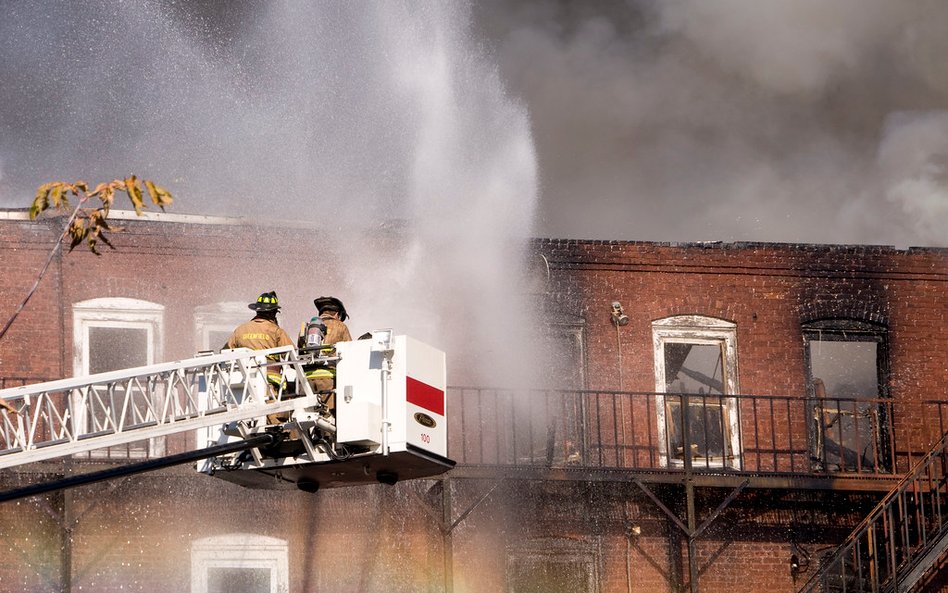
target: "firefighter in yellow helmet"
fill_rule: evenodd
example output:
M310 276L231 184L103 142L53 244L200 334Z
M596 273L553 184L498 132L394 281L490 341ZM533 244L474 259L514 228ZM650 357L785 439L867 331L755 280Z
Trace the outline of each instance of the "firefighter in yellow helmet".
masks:
M250 309L256 312L254 318L238 326L233 332L223 347L229 349L244 347L256 350L261 350L294 344L292 340L284 329L279 326L277 320L277 313L280 309L278 298L275 292L271 291L259 296L255 302L248 305ZM284 385L282 375L279 367L272 367L272 371L268 373L268 382L279 388Z

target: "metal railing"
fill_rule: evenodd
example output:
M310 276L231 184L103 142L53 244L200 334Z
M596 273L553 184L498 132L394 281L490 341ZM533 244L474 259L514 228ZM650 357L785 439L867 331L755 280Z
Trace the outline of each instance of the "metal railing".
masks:
M948 466L948 435L946 433L917 465L874 509L847 538L837 550L822 561L820 568L805 584L800 593L817 591L838 593L887 592L908 592L940 557L948 546L948 490L946 486L946 470Z
M948 428L948 402L902 402L891 399L812 398L792 396L672 394L645 392L532 390L515 390L451 387L448 394L450 416L449 455L461 465L547 467L672 471L683 468L686 454L694 471L764 474L836 474L897 476L908 472L930 447L930 443Z

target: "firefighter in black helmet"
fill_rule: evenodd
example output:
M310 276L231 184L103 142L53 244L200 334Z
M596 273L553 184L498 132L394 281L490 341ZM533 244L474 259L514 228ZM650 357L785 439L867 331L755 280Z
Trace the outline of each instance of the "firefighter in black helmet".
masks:
M350 333L345 323L348 315L342 302L337 297L319 297L313 301L320 316L312 319L309 324L305 325L300 340L301 348L306 344L313 344L317 341L321 342L320 350L325 353L332 353L334 344L345 341L351 341ZM305 368L306 376L314 391L324 395L324 401L329 411L334 411L335 398L334 394L336 370L334 363L309 366Z
M348 328L345 322L348 317L345 307L341 301L335 297L320 297L313 300L320 318L326 325L326 335L324 340L324 344L331 345L343 341L351 341L351 336Z

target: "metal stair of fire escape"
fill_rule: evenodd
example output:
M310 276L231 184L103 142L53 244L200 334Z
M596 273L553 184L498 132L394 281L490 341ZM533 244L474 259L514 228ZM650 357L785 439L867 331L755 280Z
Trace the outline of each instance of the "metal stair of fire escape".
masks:
M923 578L931 575L932 569L938 567L948 548L948 488L946 482L948 471L948 432L942 437L894 489L890 491L834 552L821 561L819 568L798 593L822 592L845 593L908 593L924 583Z
M287 346L259 351L242 349L184 360L0 390L0 398L8 405L0 409L0 469L82 453L236 421L251 419L289 410L318 401L306 381L301 381L305 396L292 400L281 390L267 388L267 369L292 367L302 378L303 368L294 348Z

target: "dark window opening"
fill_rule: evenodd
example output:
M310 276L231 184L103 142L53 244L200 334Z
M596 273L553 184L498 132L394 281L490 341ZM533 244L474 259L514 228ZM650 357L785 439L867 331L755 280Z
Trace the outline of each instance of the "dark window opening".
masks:
M887 395L887 364L886 331L884 326L849 320L827 320L804 325L804 334L812 424L810 440L812 462L815 470L854 472L885 472L891 465L887 449L891 442L891 413Z
M104 326L89 326L88 331L88 366L90 374L95 374L148 365L148 332L145 328ZM135 422L130 409L126 410L124 418L119 397L124 389L117 385L114 396L92 398L87 402L86 415L86 432L93 433L111 429L114 422L129 425ZM123 458L146 455L148 448L148 441L138 441L128 444L111 447L89 455Z
M693 457L719 460L730 457L727 402L723 397L726 393L724 370L724 352L723 343L700 343L666 342L664 346L665 392L672 395L666 397L668 448L672 458L683 459L686 433L683 428L687 428L688 446ZM682 408L687 401L687 409Z

